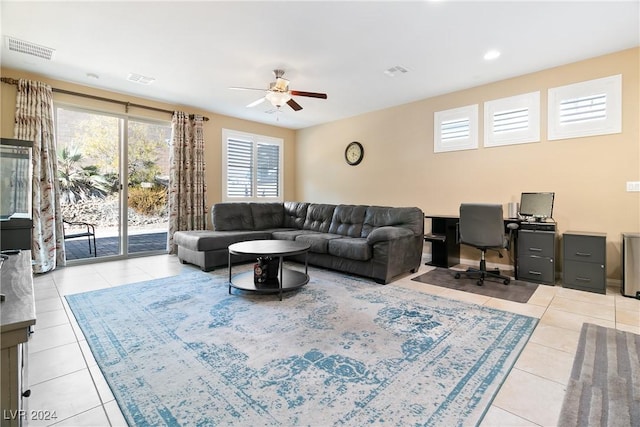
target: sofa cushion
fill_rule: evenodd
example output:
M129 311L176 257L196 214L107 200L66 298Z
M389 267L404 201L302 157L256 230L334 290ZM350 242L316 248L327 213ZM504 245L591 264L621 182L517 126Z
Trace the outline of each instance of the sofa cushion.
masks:
M424 228L424 214L418 207L410 207L396 208L376 206L369 206L366 212L361 237L366 237L376 228L386 226L396 226L406 228L410 230L416 235L422 236Z
M212 217L214 228L214 230L221 231L244 230L254 230L254 223L251 208L248 203L239 203L232 202L228 203L219 203L214 205L212 211Z
M279 240L296 240L297 237L301 235L308 234L317 233L310 230L285 229L283 230L272 231L272 238Z
M322 233L312 232L313 233L302 234L297 236L295 240L298 242L301 242L310 244L310 250L311 252L327 254L328 252L328 245L330 241L337 239L342 239L343 236L335 234L326 233Z
M231 244L243 241L253 240L270 239L271 237L270 233L259 231L221 231L199 230L191 231L179 231L174 233L174 242L178 245L194 251L207 251L225 249Z
M284 207L283 203L250 203L251 210L255 229L260 230L279 228L283 226L284 218Z
M329 229L329 233L338 234L351 237L360 237L365 216L366 210L366 206L360 205L337 205L334 211L332 220Z
M307 210L310 203L298 202L284 202L284 216L283 227L289 228L302 229L307 215Z
M336 239L328 241L328 253L334 256L361 261L366 261L372 258L372 247L367 242L366 238L343 238L341 239Z
M307 210L307 215L303 227L303 229L326 233L329 231L334 211L336 206L327 204L310 204Z

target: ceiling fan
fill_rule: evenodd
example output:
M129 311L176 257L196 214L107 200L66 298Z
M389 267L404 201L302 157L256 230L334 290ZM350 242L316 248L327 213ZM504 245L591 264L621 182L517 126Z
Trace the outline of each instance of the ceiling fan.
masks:
M258 105L267 99L275 107L279 109L285 104L289 105L294 111L298 111L303 108L291 96L300 96L324 99L327 99L327 95L324 93L290 90L289 87L289 80L282 77L284 76L285 71L281 69L274 69L273 73L276 79L274 82L271 82L268 89L263 89L239 87L230 87L230 89L239 90L256 90L266 92L265 96L247 105L250 108Z

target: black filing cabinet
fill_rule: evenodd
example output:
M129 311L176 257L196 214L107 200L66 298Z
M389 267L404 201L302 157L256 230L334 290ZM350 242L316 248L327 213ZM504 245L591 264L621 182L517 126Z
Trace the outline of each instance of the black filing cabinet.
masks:
M518 279L531 282L538 283L555 284L555 231L551 231L536 229L522 229L518 231ZM556 227L548 227L554 229Z
M563 234L563 287L604 294L606 293L606 234L602 233L568 231Z

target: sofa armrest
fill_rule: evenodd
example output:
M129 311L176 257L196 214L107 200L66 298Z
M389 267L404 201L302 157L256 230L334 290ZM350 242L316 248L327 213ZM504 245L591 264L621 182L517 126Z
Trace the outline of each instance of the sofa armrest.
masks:
M374 229L367 237L367 244L374 245L375 243L413 236L414 234L411 230L402 227L388 226L385 226Z

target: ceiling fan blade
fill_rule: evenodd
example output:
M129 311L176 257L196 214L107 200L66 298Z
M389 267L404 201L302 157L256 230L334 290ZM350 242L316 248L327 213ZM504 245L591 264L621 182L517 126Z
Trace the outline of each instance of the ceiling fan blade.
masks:
M294 111L298 111L302 109L302 105L301 107L297 102L292 99L290 99L287 103Z
M302 91L296 91L292 90L291 89L290 94L294 96L302 96L316 98L327 99L327 94L321 93L310 92Z
M265 99L264 97L261 98L247 105L246 107L249 108L256 106L262 103Z
M227 89L236 90L254 90L266 92L268 90L264 89L255 88L239 87L230 87Z

